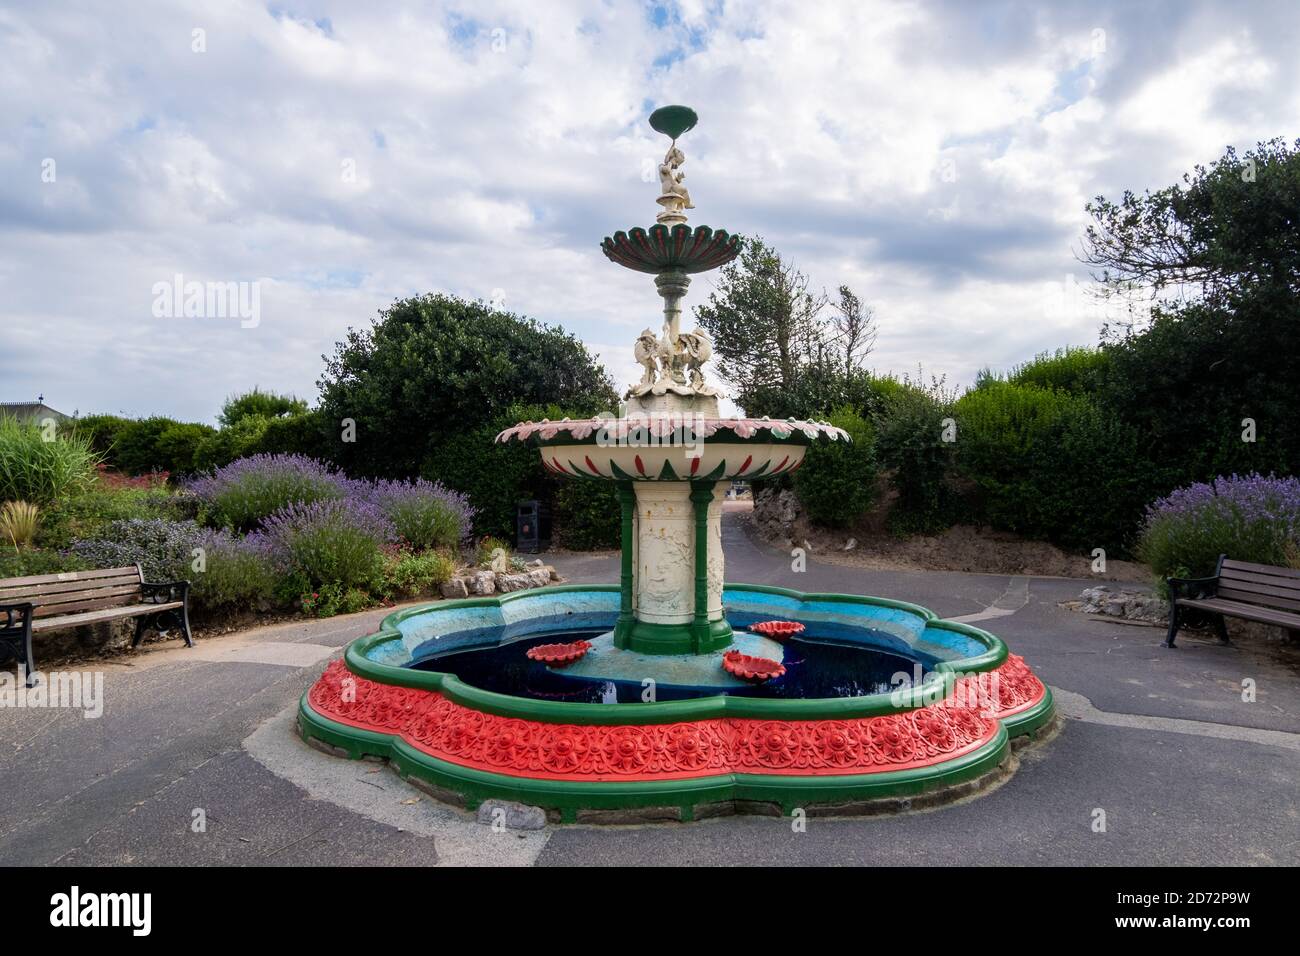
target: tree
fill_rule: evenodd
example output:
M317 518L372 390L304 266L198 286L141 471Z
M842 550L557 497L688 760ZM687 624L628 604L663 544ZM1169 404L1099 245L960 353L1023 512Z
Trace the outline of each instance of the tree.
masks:
M696 308L697 322L712 335L720 373L736 391L736 400L750 414L786 415L824 413L849 401L848 394L861 387L862 363L875 337L873 311L843 285L832 317L826 316L827 295L810 291L808 277L760 238L745 239L740 257L721 269L718 284L707 303Z
M1239 157L1233 148L1207 168L1199 166L1179 184L1139 196L1127 191L1118 203L1099 197L1087 207L1094 219L1085 236L1084 260L1095 268L1095 277L1114 293L1144 292L1156 300L1149 326L1107 335L1106 360L1098 366L1097 401L1114 416L1136 427L1152 457L1151 498L1182 484L1235 472L1295 472L1300 464L1300 351L1294 347L1300 323L1300 140L1292 148L1276 138Z
M439 458L454 438L498 420L513 404L558 405L590 413L613 408L617 398L608 375L576 338L558 329L475 302L444 295L426 295L393 302L367 329L351 329L327 362L320 381L322 418L334 435L332 457L350 473L394 477L438 477Z
M836 335L835 342L843 359L845 377L851 377L861 370L864 358L873 348L877 333L874 317L874 309L860 300L847 285L840 285L839 290L839 300L835 307L835 315L832 320Z
M1094 221L1085 231L1083 261L1094 268L1094 277L1112 292L1144 292L1161 299L1200 299L1211 305L1224 306L1244 295L1288 293L1294 297L1300 284L1300 139L1291 147L1276 138L1239 157L1230 146L1222 158L1183 177L1183 183L1138 196L1126 190L1118 203L1099 196L1086 207Z
M306 413L308 409L307 402L288 394L278 394L255 387L251 391L229 397L224 404L218 420L222 427L229 427L246 417L255 416L271 419L294 416Z

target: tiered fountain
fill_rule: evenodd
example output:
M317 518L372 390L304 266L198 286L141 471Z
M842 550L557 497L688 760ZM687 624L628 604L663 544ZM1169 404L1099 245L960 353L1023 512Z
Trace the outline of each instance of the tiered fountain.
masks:
M617 416L518 424L496 438L536 446L546 469L573 479L614 482L622 511L621 583L617 586L566 586L433 604L390 615L378 633L354 642L303 698L299 722L302 735L354 758L367 754L388 758L402 774L448 801L472 807L489 798L515 799L544 807L559 820L689 818L747 810L790 813L796 808L867 812L968 794L1010 771L1010 738L1036 736L1054 720L1051 693L997 637L967 625L941 620L922 607L879 598L724 583L720 506L731 481L774 477L798 469L811 442L850 440L825 422L720 417L717 391L703 375L713 347L706 333L680 329L681 307L691 276L734 260L740 241L723 230L687 226L686 210L693 208L680 168L686 159L676 140L697 123L692 109L670 105L651 114L651 126L673 139L661 166L658 222L604 239L602 251L619 265L652 275L665 307L662 331L644 330L634 348L644 372Z

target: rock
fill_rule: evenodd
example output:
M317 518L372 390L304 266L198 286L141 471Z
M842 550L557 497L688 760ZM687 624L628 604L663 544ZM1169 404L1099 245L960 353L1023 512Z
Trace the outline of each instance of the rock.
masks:
M542 808L515 802L491 799L485 801L478 807L476 818L478 823L490 826L519 830L542 830L546 824L546 814Z
M507 593L527 589L534 586L528 574L522 573L498 573L495 577L495 585L497 590L502 593Z
M793 539L795 535L795 525L800 516L799 504L793 492L789 490L778 491L768 488L759 493L754 502L753 519L760 534L769 540Z
M526 567L530 569L539 569L546 566L543 560L539 558L527 562Z
M551 576L551 569L544 567L536 567L526 573L532 587L541 587L549 584Z
M1117 590L1105 585L1099 585L1083 590L1077 601L1063 602L1062 607L1090 614L1100 614L1110 617L1154 623L1164 623L1168 621L1169 607L1167 602L1147 592L1121 588Z
M468 587L470 592L475 595L490 595L496 592L496 575L491 570L477 570L470 573L468 580Z
M441 585L441 592L443 597L452 599L461 598L465 598L469 596L469 587L464 577L454 577Z

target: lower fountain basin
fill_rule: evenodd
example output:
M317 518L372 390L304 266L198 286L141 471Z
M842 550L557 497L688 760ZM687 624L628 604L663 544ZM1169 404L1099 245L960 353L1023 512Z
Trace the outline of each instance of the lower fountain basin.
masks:
M352 757L378 755L443 799L472 808L488 797L519 800L544 807L559 820L653 818L685 819L758 807L780 812L827 805L873 812L885 801L952 798L1009 773L1010 737L1037 734L1054 719L1050 690L996 636L907 603L856 595L808 594L760 586L728 585L722 594L727 617L739 634L747 625L776 618L805 624L805 634L780 646L756 635L743 635L738 650L781 656L788 672L765 684L745 684L704 660L621 658L601 641L618 616L619 591L613 586L566 586L433 604L389 615L378 633L355 641L304 696L299 717L302 735ZM593 649L570 667L557 671L525 657L529 646L592 639ZM660 668L647 696L647 667Z

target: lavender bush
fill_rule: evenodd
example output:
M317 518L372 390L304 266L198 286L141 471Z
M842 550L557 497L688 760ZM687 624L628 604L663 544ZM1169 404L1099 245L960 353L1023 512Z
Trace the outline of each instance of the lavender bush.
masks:
M193 584L193 593L196 603L205 608L218 609L265 609L275 602L279 574L267 539L261 533L239 538L224 530L207 530L204 540L205 555L202 570L189 576Z
M1136 550L1139 557L1148 564L1161 580L1167 576L1207 576L1213 574L1219 554L1226 554L1235 559L1282 566L1300 539L1300 478L1252 475L1220 477L1209 483L1198 483L1177 490L1149 506Z
M398 536L417 551L435 548L454 548L470 536L474 510L469 504L466 496L446 488L441 483L418 479L411 482L381 480L367 483L353 483L359 496L373 502L392 523Z
M238 459L189 485L190 490L202 502L208 524L240 531L253 531L263 519L286 507L342 498L348 492L350 483L343 475L324 463L301 455L264 454Z
M316 587L330 584L374 590L378 588L383 566L382 545L397 540L397 533L391 521L372 503L350 497L303 504L293 504L279 510L264 521L262 531L268 553L284 573L299 576L306 585Z

